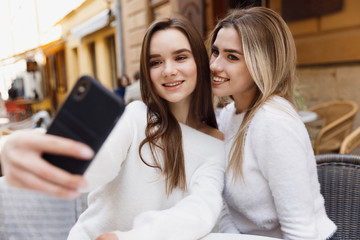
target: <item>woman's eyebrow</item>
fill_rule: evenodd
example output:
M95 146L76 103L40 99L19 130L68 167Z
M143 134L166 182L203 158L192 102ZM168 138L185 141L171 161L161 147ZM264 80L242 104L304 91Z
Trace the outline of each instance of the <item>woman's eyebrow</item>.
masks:
M235 53L241 55L243 55L243 53L241 53L241 52L234 49L224 49L224 52L231 53Z
M172 54L174 55L179 54L185 52L192 53L192 51L186 48L181 48L183 49L179 49L173 52ZM149 55L150 60L152 58L154 58L161 57L161 55L159 54L153 54Z
M173 52L173 54L177 54L181 53L186 52L192 53L191 50L190 50L186 48L181 48L183 49L179 49Z
M241 55L243 55L243 53L237 50L233 49L224 49L224 52L231 53L235 53ZM213 45L212 45L211 49L214 50L219 50L217 46Z
M160 54L153 54L149 55L150 60L151 58L155 58L160 57Z

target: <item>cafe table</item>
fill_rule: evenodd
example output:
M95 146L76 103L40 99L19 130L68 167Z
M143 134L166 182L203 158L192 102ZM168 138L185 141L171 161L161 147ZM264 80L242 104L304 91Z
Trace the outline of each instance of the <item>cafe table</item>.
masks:
M268 237L253 235L243 234L239 234L221 233L211 233L206 236L200 239L203 240L280 240L277 238Z
M298 113L301 119L304 123L308 123L316 120L317 118L318 120L318 116L317 113L310 111L300 110L302 111L298 111Z
M310 139L314 142L316 138L322 127L322 120L318 115L317 113L310 111L298 111L298 113L301 119L304 123L307 130L309 134Z

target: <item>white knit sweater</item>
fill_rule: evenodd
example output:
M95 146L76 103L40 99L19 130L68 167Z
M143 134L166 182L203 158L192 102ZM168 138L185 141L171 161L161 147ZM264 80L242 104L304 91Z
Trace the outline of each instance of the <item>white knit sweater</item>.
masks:
M165 179L159 170L146 165L139 159L139 144L145 138L146 116L147 109L143 102L136 101L127 106L125 112L91 165L85 176L90 183L91 188L97 188L90 193L88 199L89 207L80 217L78 221L71 231L68 239L79 240L94 239L102 233L115 232L119 240L145 239L150 240L198 239L211 231L221 210L222 204L221 194L223 187L225 161L224 142L182 124L181 125L187 185L187 190L185 194L176 188L168 197L165 191ZM149 164L153 163L149 147L145 145L142 150L142 155ZM158 151L159 158L163 155Z
M280 97L274 97L256 112L249 126L244 144L243 167L243 177L233 182L231 172L225 176L224 198L227 205L221 215L219 224L221 232L239 232L247 234L259 235L289 239L317 239L322 240L327 238L335 232L336 226L327 216L324 206L324 200L320 192L315 159L307 131L295 110L288 101ZM220 130L224 132L226 153L228 154L233 143L234 137L243 119L244 114L235 114L234 103L230 103L220 114Z

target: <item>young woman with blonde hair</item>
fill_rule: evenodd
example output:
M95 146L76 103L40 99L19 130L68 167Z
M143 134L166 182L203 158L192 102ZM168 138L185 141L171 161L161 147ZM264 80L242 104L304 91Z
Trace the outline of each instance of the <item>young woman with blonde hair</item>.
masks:
M210 67L212 74L213 93L218 96L230 96L233 101L221 111L219 129L224 133L226 153L228 157L227 172L225 179L225 187L223 195L226 203L219 222L220 231L251 234L290 239L328 239L336 232L336 227L326 214L317 175L315 158L306 128L295 110L293 90L295 81L296 51L292 35L283 19L273 10L261 7L235 10L219 22L211 34L209 41L211 50Z

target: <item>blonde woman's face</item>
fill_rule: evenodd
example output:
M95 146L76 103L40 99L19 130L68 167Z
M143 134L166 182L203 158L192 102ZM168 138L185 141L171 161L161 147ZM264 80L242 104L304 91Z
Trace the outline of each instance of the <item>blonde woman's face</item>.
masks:
M150 74L151 80L159 96L171 103L178 103L180 102L189 104L192 94L195 89L197 80L197 69L194 57L193 56L189 42L184 34L178 30L174 29L168 29L166 30L161 30L154 33L150 43Z
M212 46L210 61L210 67L212 74L212 85L213 93L217 96L233 96L236 102L236 99L253 98L256 94L256 86L249 72L244 58L241 40L236 30L231 27L221 28L218 33L216 38Z

